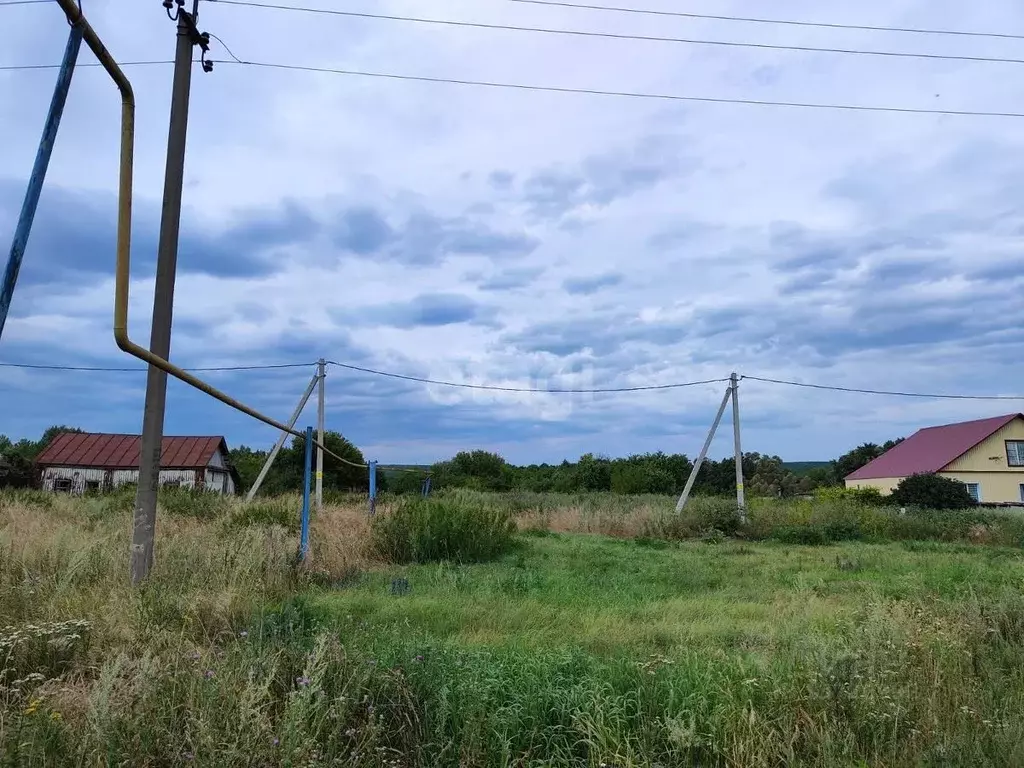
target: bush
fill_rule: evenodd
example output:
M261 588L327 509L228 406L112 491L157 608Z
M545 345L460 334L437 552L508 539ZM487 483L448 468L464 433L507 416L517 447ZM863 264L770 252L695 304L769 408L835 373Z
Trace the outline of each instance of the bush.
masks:
M876 488L848 488L841 486L828 486L815 489L814 498L819 501L835 502L840 501L852 501L864 504L880 506L889 503L889 499Z
M702 536L714 532L719 535L730 536L736 535L740 527L740 519L737 505L733 499L710 497L691 498L681 513L670 512L659 515L645 522L643 536L668 540L683 540Z
M401 499L393 510L374 519L371 529L372 546L378 556L395 563L422 563L449 560L464 562L481 562L493 559L509 550L513 545L516 523L508 511L469 504L455 499L441 497L437 498Z
M890 498L892 503L903 506L913 506L939 510L962 509L973 507L976 503L974 499L968 492L965 484L959 481L932 474L917 474L903 479L893 492Z

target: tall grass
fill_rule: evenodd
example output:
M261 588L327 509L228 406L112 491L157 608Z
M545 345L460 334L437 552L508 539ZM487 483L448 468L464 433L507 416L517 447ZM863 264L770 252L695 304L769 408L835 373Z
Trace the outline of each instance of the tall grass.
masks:
M464 642L436 636L430 614L402 608L402 596L361 592L348 613L332 612L316 595L342 594L366 572L381 568L374 551L396 560L482 558L499 554L511 539L513 515L538 530L544 517L567 527L606 527L642 536L665 511L665 499L612 508L577 498L567 514L550 500L485 501L483 512L462 497L398 506L369 525L363 505L330 505L314 519L312 572L293 567L296 542L288 512L298 513L298 498L268 500L263 507L227 502L214 514L189 506L161 505L154 576L143 590L129 587L130 506L117 496L80 499L0 492L0 675L0 762L6 765L415 766L544 766L1024 765L1024 600L1016 589L982 593L965 589L961 599L900 599L867 592L857 613L823 633L783 635L762 653L705 645L640 657L622 652L596 656L577 647ZM482 568L504 586L527 585L499 595L506 610L524 599L543 600L544 571L538 571L536 593L517 552L483 567L437 566L454 582L472 581ZM590 577L643 600L647 588L626 561ZM812 525L803 512L754 507L750 525ZM358 601L386 601L400 621L367 619ZM726 507L703 501L699 529ZM668 553L615 542L646 561ZM473 527L482 521L496 536L483 540ZM569 622L572 604L550 606ZM951 539L962 536L966 521L952 525ZM576 551L573 538L554 554ZM793 589L810 589L796 574ZM535 542L559 545L562 536ZM668 612L674 596L661 595ZM595 570L607 561L597 552Z
M376 517L371 529L373 551L383 560L396 563L420 563L449 560L461 562L484 562L508 551L512 546L516 525L509 511L481 506L456 497L426 499L400 499L391 510Z

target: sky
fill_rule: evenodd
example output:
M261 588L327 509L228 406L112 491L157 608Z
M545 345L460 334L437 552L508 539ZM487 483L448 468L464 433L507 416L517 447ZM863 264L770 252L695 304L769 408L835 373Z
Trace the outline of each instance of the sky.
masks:
M854 388L981 395L1022 395L1024 276L1019 253L1024 224L1024 119L860 111L680 101L482 87L233 65L222 43L212 40L213 73L193 69L171 359L184 367L304 364L296 368L202 374L216 387L279 420L288 419L319 359L431 379L534 389L643 387L746 375ZM1024 64L917 59L544 34L259 9L202 0L198 23L247 61L454 79L732 99L980 111L1023 111ZM565 395L456 389L328 367L325 423L382 463L427 463L469 448L496 451L513 463L557 462L589 452L617 456L656 451L697 455L724 392L724 382L655 391ZM142 368L115 346L111 330L120 97L102 68L76 70L0 350L0 363ZM576 9L498 0L351 0L346 10L496 24L752 43L1024 59L1022 40L784 26ZM1023 402L914 399L805 389L744 379L739 386L743 448L793 460L828 460L865 441L882 442L925 426L1015 412ZM139 432L146 378L143 372L46 371L0 367L0 434L36 439L49 424L72 424L90 432ZM129 335L148 345L169 114L170 66L126 66L137 96ZM1024 6L1007 0L976 4L939 0L763 4L693 0L687 12L841 23L1024 34ZM0 240L6 256L57 75L46 69L1 72L0 132ZM176 30L157 0L83 0L84 12L118 61L172 59ZM270 447L276 431L171 378L164 434L219 434L233 446ZM59 63L69 27L55 4L0 6L6 41L0 65ZM728 413L711 455L732 452ZM670 0L629 0L631 8L679 10ZM331 0L283 0L287 4L339 9ZM312 402L298 424L316 423ZM83 44L80 63L96 61Z

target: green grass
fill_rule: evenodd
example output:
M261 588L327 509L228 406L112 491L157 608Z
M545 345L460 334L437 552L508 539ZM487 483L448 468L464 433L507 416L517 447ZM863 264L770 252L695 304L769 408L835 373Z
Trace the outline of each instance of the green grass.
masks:
M431 511L456 508L467 517L429 522L427 540L468 531L466 523L515 515L524 529L497 560L396 565L366 558L375 541L362 501L328 508L313 520L314 570L293 570L295 498L243 503L167 497L158 525L157 567L145 589L127 584L131 508L122 497L70 500L41 494L0 494L0 689L0 766L343 766L385 768L744 766L972 766L1024 765L1024 559L1014 523L988 517L984 536L969 519L923 516L907 522L848 504L754 503L745 533L761 540L729 540L701 531L728 509L728 502L700 499L679 525L658 524L670 500L463 494L443 499ZM802 546L771 539L778 529L839 530L854 519L866 540Z
M858 612L873 601L940 601L951 606L968 599L991 598L1020 585L1024 576L1024 556L1020 550L942 545L927 548L857 543L820 547L728 542L718 545L684 543L661 549L626 540L556 534L527 538L516 553L493 565L465 566L444 563L393 568L367 573L355 586L318 597L316 604L335 616L353 616L379 626L420 633L435 640L524 648L580 648L599 655L674 653L699 646L764 654L813 633L831 637L849 631ZM408 580L410 593L396 598L389 594L391 580L400 577Z

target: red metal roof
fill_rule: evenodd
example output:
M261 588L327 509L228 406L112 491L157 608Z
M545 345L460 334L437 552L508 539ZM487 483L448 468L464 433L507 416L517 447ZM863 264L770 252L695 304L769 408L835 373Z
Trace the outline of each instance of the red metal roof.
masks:
M1024 414L1016 413L991 418L964 422L921 429L904 441L849 475L844 479L855 480L904 477L916 474L937 472L1017 418L1024 418Z
M60 433L50 442L37 458L36 464L46 466L72 466L111 469L137 469L139 464L141 437L137 435L82 433ZM219 448L227 455L226 441L220 436L199 437L163 437L160 466L164 468L188 469L205 467Z

